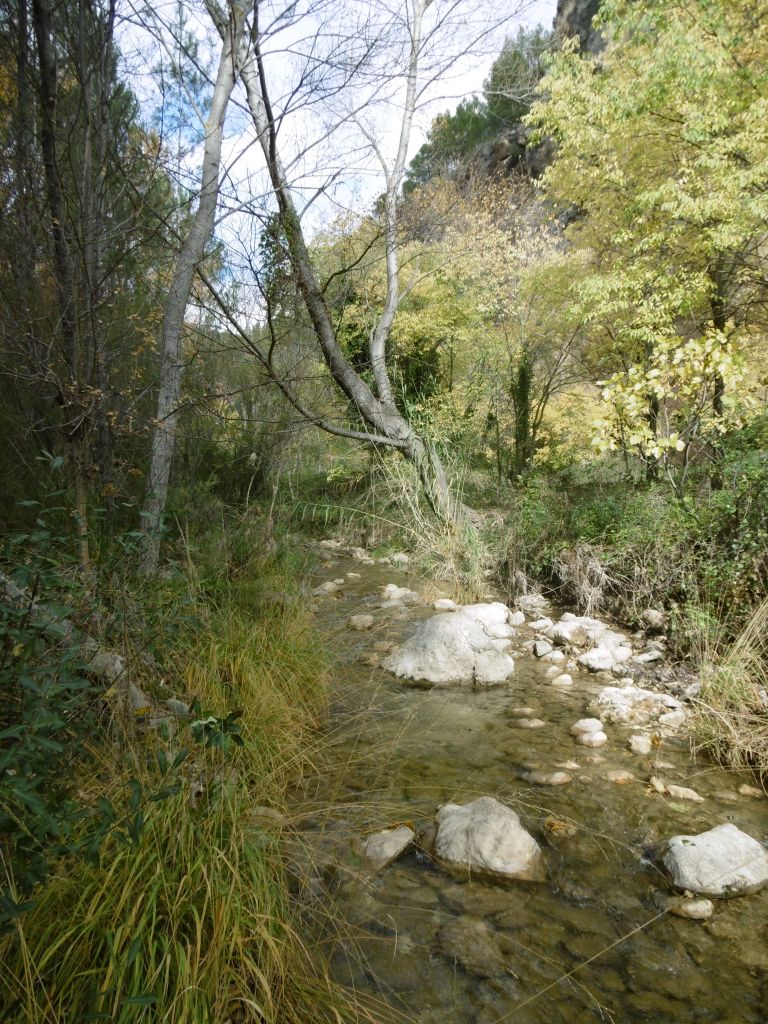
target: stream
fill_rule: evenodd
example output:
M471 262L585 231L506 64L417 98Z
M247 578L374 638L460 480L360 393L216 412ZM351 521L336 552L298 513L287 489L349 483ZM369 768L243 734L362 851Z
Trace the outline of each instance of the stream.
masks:
M637 726L607 726L608 744L596 751L577 745L569 730L606 683L585 672L574 672L573 687L552 687L545 663L521 654L509 685L481 690L410 688L375 664L389 644L400 644L423 618L436 614L430 604L404 609L379 609L382 586L392 583L423 591L425 582L404 570L325 551L313 584L344 577L342 593L317 599L317 622L337 661L326 735L330 769L306 781L304 793L306 855L313 863L310 895L320 907L333 901L340 924L332 957L334 976L365 1000L390 1008L379 1017L431 1024L570 1024L695 1021L764 1024L768 1019L768 892L715 902L715 913L707 922L681 919L663 911L673 890L645 855L650 845L674 835L700 832L729 821L765 843L768 833L768 800L739 794L738 786L755 780L692 758L685 735L664 739L649 757L633 754L627 743ZM513 808L546 851L547 879L544 883L468 880L447 875L416 845L379 873L368 870L354 849L362 836L406 822L422 833L442 803L466 803L480 796L492 796ZM556 771L570 761L571 783L559 786L534 785L522 778L527 768ZM670 799L647 786L650 775L698 791L702 803ZM349 617L363 613L374 615L374 627L361 633L349 628ZM542 728L520 728L521 711L544 720ZM606 778L618 769L632 772L633 780L621 785ZM452 595L445 584L426 593L427 598ZM534 635L522 626L512 648Z

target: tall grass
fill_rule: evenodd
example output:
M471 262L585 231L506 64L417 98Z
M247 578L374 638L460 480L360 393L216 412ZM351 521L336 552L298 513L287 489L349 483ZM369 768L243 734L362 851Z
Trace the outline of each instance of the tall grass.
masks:
M193 743L188 725L180 723L107 742L95 737L93 761L75 783L86 806L106 797L116 809L130 808L144 823L131 838L114 833L103 847L98 865L66 858L35 896L35 904L0 942L0 1003L6 1020L62 1024L90 1020L203 1024L228 1021L293 1022L357 1019L356 1012L328 979L316 950L307 950L279 847L286 789L306 767L311 733L325 705L326 666L321 646L289 575L273 560L260 562L252 557L207 573L191 569L186 584L196 610L165 655L165 685L158 683L156 694L199 699L202 716L223 717L237 708L242 745L221 749ZM167 765L184 745L191 753L174 775L179 791L168 790Z
M768 774L768 599L760 604L732 643L719 644L713 638L710 623L703 635L701 660L701 690L697 704L693 735L698 748L706 751L720 763L731 767L755 769L764 777Z

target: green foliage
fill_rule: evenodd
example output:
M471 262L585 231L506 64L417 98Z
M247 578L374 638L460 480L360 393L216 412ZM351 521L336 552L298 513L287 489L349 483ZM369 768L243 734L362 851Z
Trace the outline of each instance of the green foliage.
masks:
M0 926L6 927L18 912L29 907L32 892L47 876L53 860L66 854L97 856L107 808L99 809L83 836L84 806L74 795L73 774L88 755L88 741L97 726L99 686L89 681L87 655L71 629L71 621L82 595L82 585L73 582L60 561L68 539L56 536L47 523L62 511L53 502L62 495L53 494L46 509L36 502L25 503L35 516L32 531L7 538L6 578L26 592L28 598L16 602L7 595L0 605L0 837L4 867Z
M764 336L766 300L764 259L759 247L768 214L764 187L768 150L764 128L768 90L766 56L765 3L693 0L671 6L661 0L607 0L600 9L608 49L598 57L580 53L573 43L554 56L529 122L557 142L557 156L543 178L548 197L571 217L570 241L592 257L592 272L578 284L578 301L590 335L591 361L604 381L605 414L598 426L598 444L641 456L652 471L664 470L680 495L684 492L691 463L719 449L721 435L755 414L744 366Z

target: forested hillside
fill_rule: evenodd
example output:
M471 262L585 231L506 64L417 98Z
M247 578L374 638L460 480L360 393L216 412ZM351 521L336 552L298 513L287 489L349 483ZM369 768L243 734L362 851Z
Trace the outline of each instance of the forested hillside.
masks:
M405 566L435 604L500 599L524 613L545 599L574 614L607 617L642 638L663 632L664 667L650 681L659 688L684 677L691 741L704 758L761 775L768 765L766 623L768 594L768 0L559 0L554 24L538 25L526 6L409 0L401 4L185 0L167 8L115 0L0 0L0 527L2 534L0 657L0 1007L10 1021L279 1021L400 1019L338 979L324 941L333 928L307 874L286 851L284 836L302 819L301 780L323 773L337 636L316 621L318 589L307 581L335 544L365 564Z

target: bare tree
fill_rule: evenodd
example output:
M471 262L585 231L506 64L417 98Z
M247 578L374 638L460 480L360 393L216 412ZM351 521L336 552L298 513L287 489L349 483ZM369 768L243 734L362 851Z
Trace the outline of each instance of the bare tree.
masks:
M425 19L433 0L404 0L402 7L387 15L391 20L388 26L368 24L361 35L390 44L393 24L405 35L404 63L398 68L396 54L389 56L394 69L383 73L379 64L380 89L400 87L400 121L395 156L389 163L374 131L365 124L366 106L349 101L336 127L356 123L379 162L384 175L383 226L387 284L385 299L369 338L369 359L373 380L371 387L345 356L311 256L302 217L296 201L297 185L291 178L281 151L280 131L294 93L287 91L288 99L277 109L270 89L268 67L271 55L264 48L265 33L259 26L259 4L255 9L249 35L244 36L237 66L246 91L247 104L265 160L295 283L304 303L317 342L332 379L357 412L362 430L328 424L302 407L285 381L277 381L294 405L313 422L334 433L394 448L414 465L431 508L442 521L453 522L461 513L461 506L452 495L441 459L431 440L417 432L397 405L388 364L388 346L395 315L404 294L399 279L399 236L398 219L405 170L415 111L431 86L456 63L460 54L492 32L488 21L479 26L469 21L462 48L439 50L440 39L460 26L461 0L434 5L434 15L428 28ZM364 70L369 79L375 74L373 61ZM225 27L220 13L215 19L221 34ZM294 169L300 161L294 156L290 164ZM344 17L339 7L337 17Z

